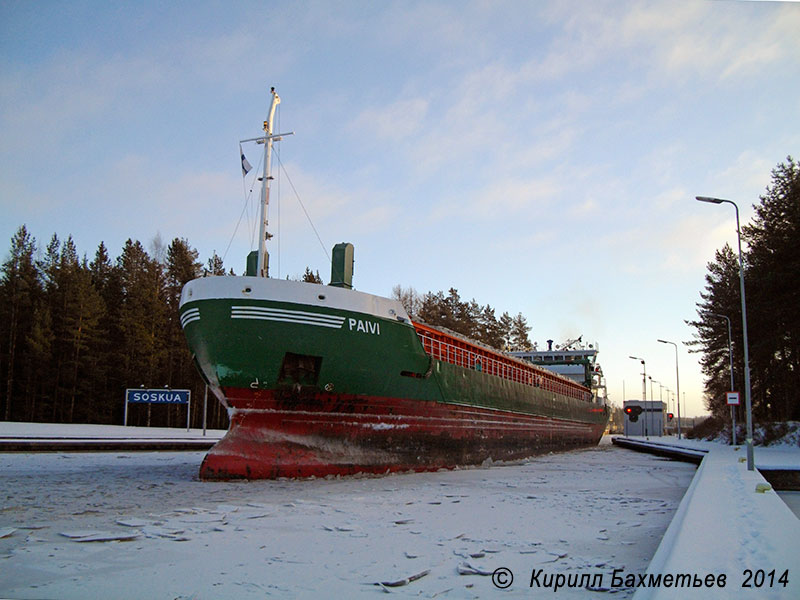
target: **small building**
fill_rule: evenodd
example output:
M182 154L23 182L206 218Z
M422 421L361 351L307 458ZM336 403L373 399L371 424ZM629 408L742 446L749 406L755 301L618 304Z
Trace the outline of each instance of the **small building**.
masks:
M623 402L623 410L625 414L624 431L624 436L654 436L659 437L663 435L664 430L666 423L666 404L658 401L627 400Z

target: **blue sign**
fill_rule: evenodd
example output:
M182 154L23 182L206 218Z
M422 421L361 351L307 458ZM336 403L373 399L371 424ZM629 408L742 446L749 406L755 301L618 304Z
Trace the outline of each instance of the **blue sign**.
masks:
M126 403L150 403L173 404L188 404L190 399L190 390L172 389L159 388L151 389L138 388L136 389L126 389Z

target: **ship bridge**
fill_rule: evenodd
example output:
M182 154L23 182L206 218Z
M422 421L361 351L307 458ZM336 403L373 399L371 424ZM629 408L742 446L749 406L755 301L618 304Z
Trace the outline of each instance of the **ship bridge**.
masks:
M598 344L581 344L581 338L570 340L553 348L553 340L548 340L548 350L543 350L515 351L509 352L510 355L544 368L577 382L591 389L597 401L605 403L605 380L601 367L597 362Z

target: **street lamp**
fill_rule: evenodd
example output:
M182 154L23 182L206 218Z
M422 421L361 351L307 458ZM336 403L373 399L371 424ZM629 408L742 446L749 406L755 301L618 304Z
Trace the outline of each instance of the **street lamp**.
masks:
M728 338L729 344L729 357L730 365L731 391L735 391L735 386L733 364L733 355L731 329L731 322L729 317L725 315L717 313L708 313L711 315L726 319L727 323ZM736 446L736 429L735 406L731 404L730 411L731 409L732 431L732 445Z
M677 344L673 342L660 339L656 340L661 343L670 344L675 347L676 365L676 374L677 390L678 398L680 399L679 373L678 366L678 353ZM677 412L678 424L677 428L678 434L678 439L681 440L681 428L680 405L680 400L678 401Z
M643 393L643 401L647 401L646 386L646 378L647 380L646 371L646 367L644 359L632 356L629 356L630 359L637 360L641 362L643 369L643 381L642 385Z
M669 413L673 413L673 410L670 406L674 406L674 401L671 405L671 390L667 387L665 385L663 389L667 392L667 409Z
M641 362L643 368L643 372L642 374L643 378L642 383L643 395L643 399L645 410L647 406L646 403L647 402L646 385L647 376L646 375L646 367L645 360L639 357L629 356L630 359L637 360ZM647 418L646 420L647 413L645 413L645 429L646 437L648 433L647 429Z
M750 377L748 342L744 274L741 246L741 237L738 205L730 200L701 196L695 196L698 201L715 204L729 203L734 206L736 215L739 262L740 290L742 310L744 367L745 397L747 428L746 446L747 450L747 470L754 471L753 440Z
M651 408L653 405L654 401L653 384L660 384L658 381L653 379L652 376L648 376L648 377L650 381L650 388ZM662 429L662 432L657 435L662 435L663 431ZM652 426L652 421L651 424Z

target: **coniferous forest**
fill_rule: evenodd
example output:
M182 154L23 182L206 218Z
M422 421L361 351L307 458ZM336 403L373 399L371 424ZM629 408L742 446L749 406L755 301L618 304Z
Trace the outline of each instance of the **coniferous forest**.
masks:
M214 255L204 270L197 253L185 239L175 239L165 248L157 236L149 254L140 242L129 239L115 261L101 242L92 260L80 257L71 236L62 241L54 234L47 246L41 249L24 225L13 236L7 257L0 269L0 416L4 420L80 423L123 424L125 389L134 387L191 389L191 426L202 427L204 384L193 364L177 317L181 289L186 282L203 274L224 275L221 258ZM187 405L130 404L128 419L129 425L185 426ZM208 428L227 428L227 413L211 393L208 399Z
M754 207L755 213L751 222L741 226L745 287L752 407L754 420L765 422L800 420L800 166L791 156L785 161L772 170L772 182ZM714 260L708 264L705 289L700 294L701 301L697 303L697 319L687 323L695 329L694 339L689 344L693 351L701 353L700 364L705 377L706 407L713 415L725 420L729 413L725 394L731 387L727 316L730 321L735 389L744 392L743 330L740 287L738 250L727 245L716 252ZM744 416L744 393L742 393L736 421L742 424Z

